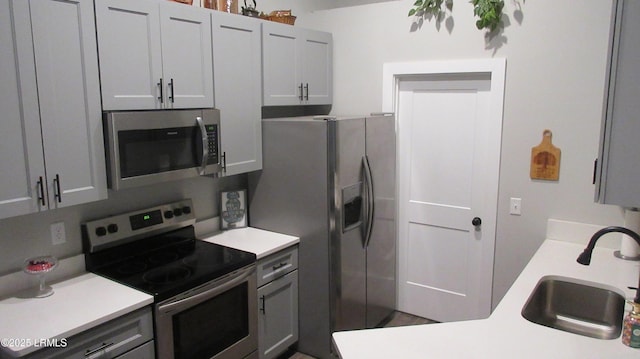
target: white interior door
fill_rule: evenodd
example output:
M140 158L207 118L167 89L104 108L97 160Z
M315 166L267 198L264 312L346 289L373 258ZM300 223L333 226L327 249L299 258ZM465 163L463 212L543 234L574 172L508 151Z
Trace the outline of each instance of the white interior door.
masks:
M491 72L439 73L399 78L397 85L396 109L399 127L399 282L398 306L399 310L439 321L454 321L486 317L490 314L497 203L502 115L502 90L496 95L496 84L492 82ZM473 225L474 219L482 221L480 225Z

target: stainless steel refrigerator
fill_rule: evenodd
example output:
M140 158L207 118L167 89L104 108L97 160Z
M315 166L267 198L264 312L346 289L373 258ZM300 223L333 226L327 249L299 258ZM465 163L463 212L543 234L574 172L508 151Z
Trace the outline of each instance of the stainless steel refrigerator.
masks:
M395 174L396 150L395 119L391 114L358 118L307 117L263 119L263 170L249 174L249 222L254 227L299 236L299 335L298 350L318 358L331 357L331 332L374 327L391 314L396 307L396 201Z

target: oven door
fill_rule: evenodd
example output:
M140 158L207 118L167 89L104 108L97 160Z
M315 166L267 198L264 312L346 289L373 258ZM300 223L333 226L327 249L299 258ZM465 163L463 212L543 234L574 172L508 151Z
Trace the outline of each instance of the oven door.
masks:
M116 190L205 175L216 175L221 169L219 148L220 138L220 115L217 109L198 109L196 110L181 110L110 112L105 113L105 142L108 159L109 187Z
M155 309L157 354L158 359L234 359L245 358L258 349L257 326L257 290L255 265L251 265L222 278L215 280L188 292L183 293L157 304Z

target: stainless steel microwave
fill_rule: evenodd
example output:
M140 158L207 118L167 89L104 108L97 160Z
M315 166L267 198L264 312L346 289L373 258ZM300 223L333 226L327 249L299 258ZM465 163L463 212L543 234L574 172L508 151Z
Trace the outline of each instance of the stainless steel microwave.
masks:
M220 140L220 112L216 109L191 109L189 110L162 110L105 112L103 119L107 160L108 184L110 189L117 190L205 175L216 175L221 171Z

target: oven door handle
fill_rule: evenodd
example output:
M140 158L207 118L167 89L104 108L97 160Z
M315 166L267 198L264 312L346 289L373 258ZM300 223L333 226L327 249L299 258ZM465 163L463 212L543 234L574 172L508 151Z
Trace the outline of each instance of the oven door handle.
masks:
M196 121L201 133L202 147L202 158L201 165L199 173L201 175L205 175L205 171L207 164L209 156L208 147L208 138L207 133L202 117L196 117Z
M176 301L161 305L158 308L158 312L163 315L173 312L178 312L191 307L224 292L241 283L244 281L254 272L255 268L251 267L236 275L236 277L231 278L225 282L214 286L214 287L194 295Z

